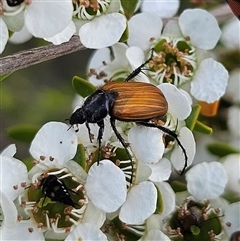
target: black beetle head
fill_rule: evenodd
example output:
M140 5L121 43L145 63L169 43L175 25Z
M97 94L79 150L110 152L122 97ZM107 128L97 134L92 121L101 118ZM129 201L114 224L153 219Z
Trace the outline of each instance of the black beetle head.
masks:
M69 120L69 124L72 126L76 124L83 124L86 120L86 118L84 112L82 108L80 108L76 110L71 116Z

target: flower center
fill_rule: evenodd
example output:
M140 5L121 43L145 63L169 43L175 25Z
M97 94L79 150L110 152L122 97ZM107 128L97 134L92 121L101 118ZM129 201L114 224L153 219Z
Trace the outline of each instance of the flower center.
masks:
M181 238L183 240L198 240L213 241L217 239L221 234L222 229L220 220L219 219L220 210L211 208L208 201L204 204L197 203L192 200L186 200L177 210L173 215L170 221L170 225L167 229L170 235L172 236L173 240Z
M26 4L30 4L30 2L28 3L23 0L0 0L0 15L9 16L14 16L20 13L25 8Z
M87 196L85 195L84 186L80 183L78 183L71 173L68 172L66 168L59 170L50 170L47 172L40 174L38 173L34 175L32 184L27 190L28 202L22 202L25 212L36 221L39 227L44 228L48 230L52 229L58 233L69 231L81 222L84 212L87 206L88 200Z
M101 14L106 12L108 8L111 1L112 0L73 0L74 8L73 15L76 16L80 19L85 20L90 20L97 16L100 16Z
M159 84L164 82L168 82L178 86L185 82L190 80L190 79L193 74L193 72L196 67L196 56L195 49L191 46L183 39L177 39L171 40L166 38L162 38L156 45L154 48L155 52L153 58L149 63L150 70L149 75Z

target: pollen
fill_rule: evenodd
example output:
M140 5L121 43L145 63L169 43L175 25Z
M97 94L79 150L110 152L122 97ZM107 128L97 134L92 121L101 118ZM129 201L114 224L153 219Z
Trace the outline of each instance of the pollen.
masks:
M74 15L80 19L85 20L90 20L97 16L99 16L105 13L107 10L109 6L110 2L110 0L73 0L74 8L74 10L73 15Z
M196 67L196 58L195 49L191 46L183 39L176 40L176 39L172 40L168 39L163 39L154 47L155 51L152 59L149 63L149 69L150 67L149 75L160 84L161 83L166 82L171 83L177 86L189 80L193 74L193 72Z

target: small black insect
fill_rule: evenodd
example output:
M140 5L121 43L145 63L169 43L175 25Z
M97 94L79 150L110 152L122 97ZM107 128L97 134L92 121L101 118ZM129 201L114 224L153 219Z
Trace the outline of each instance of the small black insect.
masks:
M25 1L23 0L6 0L8 5L12 7L15 6L19 5Z
M66 186L63 181L59 179L56 175L49 175L46 177L44 177L44 174L43 174L40 179L40 184L39 186L45 196L43 203L44 203L46 197L50 198L53 201L57 201L70 206L75 207L75 204L72 199L68 191L69 190Z

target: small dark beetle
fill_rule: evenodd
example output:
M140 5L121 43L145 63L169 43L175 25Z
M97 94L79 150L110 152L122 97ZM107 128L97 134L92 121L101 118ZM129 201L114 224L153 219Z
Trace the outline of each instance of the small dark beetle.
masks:
M183 173L187 166L187 156L186 151L179 140L176 133L162 126L159 126L150 121L162 119L168 111L168 104L161 90L152 84L139 82L126 82L131 79L132 79L141 72L142 68L152 59L152 55L146 62L141 65L128 76L124 82L108 82L86 99L82 107L76 110L71 116L69 120L70 125L81 124L85 123L91 137L89 123L96 123L99 127L99 131L97 139L99 144L99 150L100 150L104 127L104 119L108 114L110 117L110 122L113 130L129 156L130 160L132 160L131 156L127 148L127 145L117 129L115 123L116 120L127 122L135 122L140 125L157 128L161 130L175 139L183 151L185 159L185 163L181 173ZM132 168L133 170L133 163Z
M12 7L15 6L19 5L25 1L23 0L6 0L8 5Z
M39 186L45 196L43 203L44 203L46 197L50 198L53 201L57 201L70 206L75 207L75 204L72 199L68 191L68 189L64 183L64 182L59 179L56 175L49 175L46 177L45 178L43 174L40 179L40 183Z

